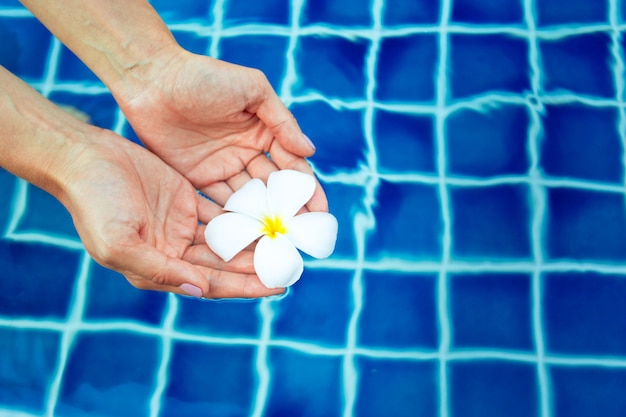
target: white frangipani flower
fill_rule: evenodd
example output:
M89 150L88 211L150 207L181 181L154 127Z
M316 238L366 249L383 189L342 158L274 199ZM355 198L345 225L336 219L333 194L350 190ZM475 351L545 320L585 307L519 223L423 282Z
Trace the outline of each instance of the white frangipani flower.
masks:
M211 220L205 230L206 241L210 248L225 261L229 261L237 254L261 236L254 253L254 268L262 283L269 288L287 287L294 284L303 273L303 260L297 249L317 258L326 258L333 252L336 241L338 226L336 218L331 214L323 212L309 212L295 215L312 197L316 186L313 176L292 170L284 170L271 173L266 186L260 179L252 179L230 197L224 208L228 213L220 215Z

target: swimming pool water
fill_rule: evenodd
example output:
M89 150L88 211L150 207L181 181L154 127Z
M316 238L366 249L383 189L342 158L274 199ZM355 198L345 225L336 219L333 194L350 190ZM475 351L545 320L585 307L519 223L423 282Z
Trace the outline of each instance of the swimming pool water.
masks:
M193 51L262 69L319 149L311 161L322 182L340 226L336 253L328 260L306 260L305 276L284 297L244 302L204 301L135 290L120 276L95 264L84 251L66 211L45 193L0 170L0 416L339 416L544 417L623 416L626 409L626 176L625 43L626 1L561 0L399 0L343 1L157 0L153 3L182 45ZM89 113L93 123L138 140L102 84L15 1L0 0L0 62L54 101Z

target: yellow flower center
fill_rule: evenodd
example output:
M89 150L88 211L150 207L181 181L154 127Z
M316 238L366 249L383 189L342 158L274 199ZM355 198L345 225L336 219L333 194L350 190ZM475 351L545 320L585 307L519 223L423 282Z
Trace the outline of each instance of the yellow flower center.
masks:
M263 218L263 222L264 226L262 230L264 234L273 239L275 238L277 234L286 234L287 230L284 225L282 221L279 217L276 216L272 218L270 217Z

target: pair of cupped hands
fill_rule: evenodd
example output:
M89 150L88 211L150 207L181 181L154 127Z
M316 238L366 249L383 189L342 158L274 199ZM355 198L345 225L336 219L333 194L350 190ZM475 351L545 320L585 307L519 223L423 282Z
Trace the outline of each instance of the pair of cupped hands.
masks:
M109 130L93 129L95 139L72 158L64 172L68 190L62 200L72 215L77 230L87 250L97 262L124 275L132 285L140 289L165 291L207 298L259 297L283 293L284 289L267 289L254 272L252 251L243 251L226 264L208 248L204 237L205 224L222 212L222 207L230 196L252 178L267 180L269 174L280 169L290 169L313 174L305 158L314 154L315 147L302 132L293 116L280 100L263 74L257 70L190 53L181 49L172 54L149 74L128 74L139 78L141 87L124 97L114 96L127 119L145 146L141 147ZM318 182L317 188L306 209L313 211L328 211L326 198Z

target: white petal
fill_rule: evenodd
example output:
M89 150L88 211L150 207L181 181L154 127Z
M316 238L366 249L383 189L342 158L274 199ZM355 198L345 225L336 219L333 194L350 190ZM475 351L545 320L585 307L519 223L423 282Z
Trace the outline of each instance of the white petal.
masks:
M254 264L255 270L261 281L267 288L280 288L289 286L295 283L301 276L304 269L302 257L294 246L285 236L278 234L274 239L264 235L257 244L254 255Z
M227 262L231 260L238 253L263 234L263 223L258 220L243 214L237 213L226 213L216 217L209 222L205 230L205 239L210 249Z
M307 212L290 219L286 226L287 232L287 237L297 248L310 255L316 258L325 258L331 255L334 250L337 237L338 227L338 223L336 219L332 214L323 212Z
M261 220L269 214L267 199L267 189L264 183L259 179L256 178L249 181L233 194L227 201L224 208L225 210L248 215L257 219Z
M315 190L316 184L313 176L293 170L280 170L269 175L267 187L268 191L269 205L270 209L274 215L286 219L293 217L311 198Z

